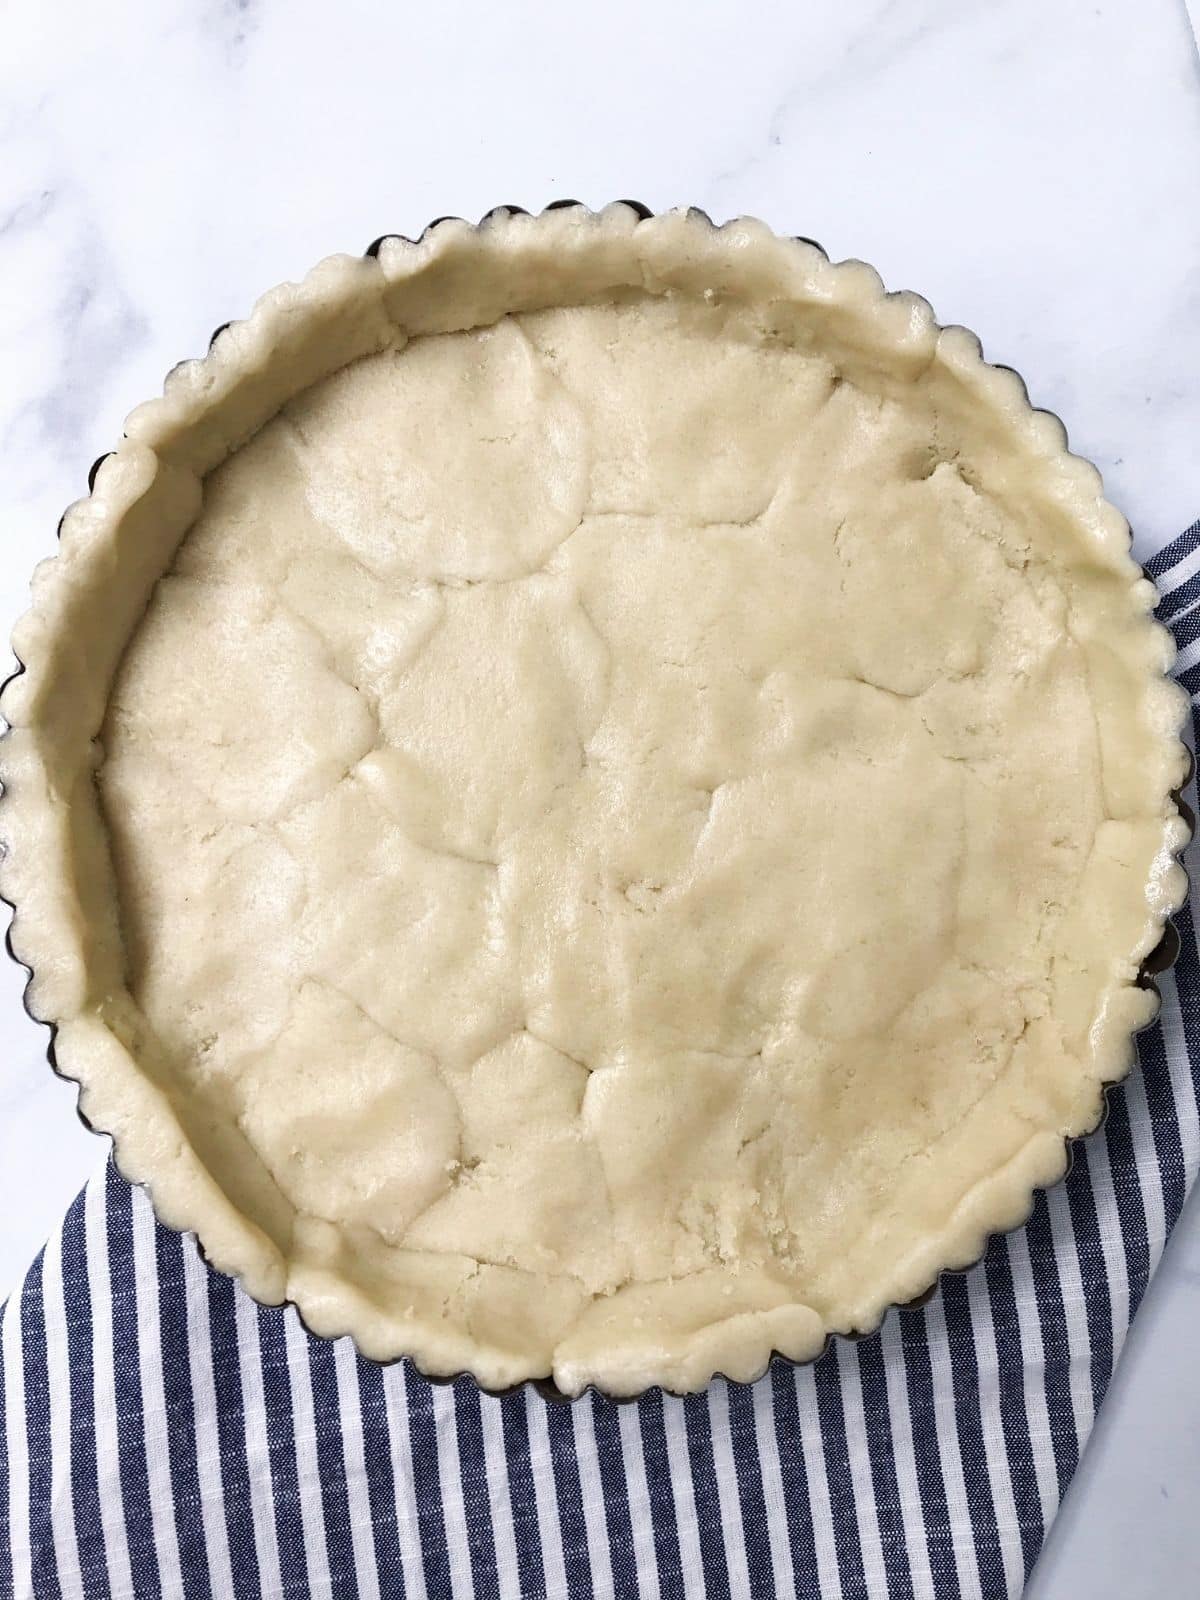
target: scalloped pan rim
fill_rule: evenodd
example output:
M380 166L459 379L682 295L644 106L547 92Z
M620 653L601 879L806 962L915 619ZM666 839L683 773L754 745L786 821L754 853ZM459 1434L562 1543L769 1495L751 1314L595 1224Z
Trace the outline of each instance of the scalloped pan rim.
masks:
M989 1233L978 1256L967 1265L941 1269L924 1291L910 1300L887 1306L874 1327L848 1332L829 1332L819 1350L805 1359L792 1358L772 1349L761 1370L751 1379L730 1379L716 1370L707 1382L756 1383L776 1366L795 1368L810 1366L823 1358L838 1339L853 1343L875 1335L891 1310L918 1310L937 1294L943 1278L968 1273L984 1258L992 1240L1024 1227L1036 1204L1037 1196L1065 1181L1073 1167L1075 1146L1099 1131L1108 1119L1111 1093L1126 1079L1124 1075L1101 1083L1101 1103L1096 1122L1080 1134L1064 1138L1065 1162L1063 1173L1053 1184L1033 1187L1026 1215L1011 1228ZM469 1371L448 1375L427 1373L410 1354L382 1359L358 1354L380 1368L405 1363L429 1383L446 1386L467 1378L484 1394L499 1399L530 1388L546 1401L568 1404L592 1394L617 1405L632 1404L654 1392L679 1398L675 1390L652 1384L635 1394L614 1395L595 1384L588 1384L576 1395L567 1395L550 1378L531 1378L500 1389L486 1387ZM36 1015L28 998L34 970L12 950L12 918L5 934L5 947L11 960L28 974L21 1001L30 1020L49 1029L46 1057L55 1075L77 1087L76 1114L89 1133L112 1140L112 1164L126 1182L150 1194L150 1184L125 1177L115 1138L92 1125L78 1103L81 1084L58 1066L55 1047L58 1024ZM1173 966L1181 950L1181 937L1172 915L1164 919L1161 938L1140 964L1136 985L1162 998L1154 979ZM1181 784L1170 793L1189 835L1173 856L1182 865L1183 853L1196 831L1196 817L1182 796L1195 774L1195 758L1188 748L1186 769ZM415 240L399 234L380 234L362 254L374 258L389 238L415 245L443 223L466 221L454 216L439 216L428 223ZM1031 409L1057 423L1067 448L1067 430L1057 414L1031 405L1024 381L1014 369L998 362L988 364L1016 378ZM273 1308L293 1310L309 1338L325 1338L309 1328L296 1302L284 1296ZM530 215L524 207L509 204L491 207L480 220L480 226L499 214ZM625 199L613 203L627 206L641 222L656 214L641 201ZM591 209L575 199L558 199L543 207L546 212L570 208ZM208 1269L218 1272L193 1229L173 1230L192 1237ZM687 207L687 214L718 230L723 226L698 207ZM104 452L92 465L86 478L90 495L99 469L113 452ZM831 259L819 242L801 235L791 237L818 250L828 263ZM17 656L17 667L0 685L0 691L27 670ZM221 323L208 340L208 350L233 323ZM16 916L17 906L2 895L0 901ZM1132 1035L1154 1025L1158 1013ZM221 1273L239 1283L238 1274ZM156 1218L158 1226L170 1227Z

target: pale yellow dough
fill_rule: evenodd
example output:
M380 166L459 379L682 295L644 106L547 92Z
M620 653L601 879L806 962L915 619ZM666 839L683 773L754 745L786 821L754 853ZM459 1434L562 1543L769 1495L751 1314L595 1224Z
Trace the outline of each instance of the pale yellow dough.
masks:
M138 506L101 518L114 562L141 588L110 643L86 586L69 645L47 645L43 678L71 687L71 649L102 659L113 683L71 730L51 693L25 712L10 690L16 797L41 774L51 802L15 840L9 874L40 828L65 827L69 906L46 937L47 967L78 952L76 990L50 1002L77 1074L166 1212L265 1298L294 1297L313 1328L497 1385L549 1374L570 1393L595 1380L616 1393L757 1375L772 1349L805 1358L834 1330L864 1329L1021 1215L1033 1187L1062 1172L1064 1136L1089 1128L1155 999L1133 981L1180 889L1178 698L1161 677L1170 655L1120 522L1055 431L955 330L940 334L920 301L885 301L862 267L835 268L747 223L719 233L678 215L640 224L620 208L498 222L356 264L299 313L326 341L324 362L300 370L281 333L259 360L218 347L184 398L132 418L125 475L143 464L174 535L128 533ZM246 424L245 391L274 360L284 377ZM70 746L75 799L45 770Z

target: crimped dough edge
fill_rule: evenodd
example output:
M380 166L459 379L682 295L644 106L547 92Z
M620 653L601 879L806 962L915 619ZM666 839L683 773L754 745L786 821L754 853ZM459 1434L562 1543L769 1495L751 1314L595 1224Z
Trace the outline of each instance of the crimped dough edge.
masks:
M1138 968L1187 894L1178 857L1189 833L1171 795L1185 779L1184 694L1165 677L1175 656L1172 637L1150 616L1156 592L1131 559L1128 524L1104 499L1098 471L1069 452L1059 420L1033 409L1017 375L986 363L973 334L936 325L930 307L915 295L887 295L873 270L857 262L832 265L815 245L780 238L750 218L715 227L698 213L673 212L647 218L622 202L595 213L578 206L530 216L499 211L475 226L452 219L412 242L387 238L373 257L336 256L260 299L247 319L218 333L207 355L170 373L162 397L133 411L118 449L98 466L92 492L64 516L59 552L34 573L32 607L14 630L13 647L24 669L4 688L0 709L11 728L0 748L2 864L0 891L16 908L10 948L32 974L26 1000L32 1016L53 1026L55 1067L80 1085L79 1108L92 1127L113 1137L116 1163L129 1181L146 1185L164 1224L195 1233L209 1261L265 1304L293 1300L313 1331L328 1337L349 1333L370 1357L411 1356L430 1376L469 1372L490 1389L548 1375L569 1395L595 1383L613 1395L634 1395L656 1384L677 1392L698 1391L718 1372L743 1381L761 1374L774 1352L799 1361L819 1355L831 1330L806 1306L788 1306L711 1325L676 1343L622 1340L612 1327L557 1354L551 1373L527 1369L511 1352L394 1322L336 1275L292 1274L274 1243L230 1201L187 1140L167 1093L138 1065L136 1027L122 1004L122 952L111 863L95 797L95 744L115 669L154 587L199 510L202 478L262 427L289 399L341 367L408 336L482 327L515 310L587 302L625 285L655 293L720 291L819 308L900 382L937 362L1040 461L1056 463L1062 509L1093 547L1098 564L1128 572L1131 616L1122 637L1104 645L1141 684L1137 714L1155 738L1162 805L1151 859L1126 871L1122 890L1141 908L1141 935L1103 996L1090 1035L1092 1096L1071 1125L1037 1130L996 1172L972 1186L904 1267L889 1299L920 1295L941 1271L977 1260L989 1234L1012 1228L1027 1216L1033 1191L1063 1176L1068 1139L1095 1126L1101 1087L1124 1076L1133 1061L1131 1034L1154 1016L1155 996L1137 985ZM865 1284L855 1330L876 1326L888 1307Z

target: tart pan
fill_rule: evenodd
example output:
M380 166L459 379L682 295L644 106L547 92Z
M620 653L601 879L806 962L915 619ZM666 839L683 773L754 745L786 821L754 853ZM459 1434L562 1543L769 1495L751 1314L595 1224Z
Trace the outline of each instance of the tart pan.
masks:
M513 1394L526 1387L533 1389L546 1400L565 1403L591 1392L619 1404L635 1402L641 1395L610 1395L599 1385L590 1384L577 1396L568 1396L549 1378L535 1378L500 1389L488 1388L474 1379L472 1374L433 1375L422 1372L417 1362L411 1356L400 1356L378 1364L385 1365L406 1362L430 1382L442 1385L452 1384L464 1376L472 1377L482 1392L497 1397ZM1157 945L1141 962L1136 982L1138 987L1159 995L1155 979L1174 964L1181 947L1181 939L1176 924L1169 916L1164 922L1161 937ZM4 937L8 954L29 976L22 999L27 1013L35 1021L48 1027L50 1036L47 1048L47 1058L52 1069L69 1083L77 1081L61 1069L57 1060L55 1045L57 1025L49 1019L38 1016L29 998L29 985L33 977L32 968L15 953L12 943L12 922ZM875 1328L828 1334L820 1351L802 1361L773 1350L758 1377L762 1377L776 1365L794 1368L813 1364L826 1354L835 1339L860 1340L878 1331L878 1323ZM1095 1123L1082 1134L1065 1139L1066 1165L1060 1178L1050 1188L1064 1181L1072 1167L1074 1145L1102 1127L1108 1115L1110 1091L1123 1081L1123 1076L1103 1083L1100 1107ZM936 1295L942 1276L961 1274L972 1269L986 1252L986 1240L984 1249L972 1264L943 1269L919 1296L887 1308L902 1310L920 1308ZM1189 750L1186 769L1181 784L1170 793L1190 837L1195 833L1195 815L1182 798L1194 775L1195 763ZM364 253L366 257L375 257L386 240L393 238L409 243L416 243L402 235L383 234L373 241ZM490 209L480 221L485 222L499 214L528 214L521 206L501 205ZM619 201L643 220L653 215L648 207L636 200ZM88 474L89 493L94 489L97 473L108 456L108 452L94 462ZM462 222L456 217L437 217L418 236L421 240L444 222ZM1065 427L1056 415L1039 408L1038 414L1051 420L1061 431L1065 449L1067 439ZM558 200L543 209L548 211L583 206L575 200ZM76 1114L89 1132L104 1134L102 1130L95 1128L77 1103ZM717 226L706 213L696 208L689 208L689 214L713 228ZM284 1298L282 1305L294 1308L310 1337L321 1337L308 1328L294 1302ZM802 242L815 248L829 262L829 256L815 240L795 235ZM1023 381L1012 368L992 364L1017 379L1027 400L1028 394ZM231 324L227 322L215 329L209 340L209 349ZM1023 1226L1031 1213L1039 1191L1035 1189L1025 1218L1013 1228ZM5 682L22 675L26 668L18 658L16 669ZM113 1160L117 1170L121 1170L120 1153L114 1140ZM0 895L0 900L16 914L19 908ZM982 357L982 350L974 334L969 336ZM197 1238L198 1249L207 1262L203 1246ZM1175 859L1180 860L1184 846L1175 851ZM672 1394L670 1389L663 1388L661 1392ZM718 1371L713 1378L724 1377Z

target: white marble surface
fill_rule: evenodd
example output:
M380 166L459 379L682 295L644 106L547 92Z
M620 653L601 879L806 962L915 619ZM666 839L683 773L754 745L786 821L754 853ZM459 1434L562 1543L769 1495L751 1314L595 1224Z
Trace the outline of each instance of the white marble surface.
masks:
M974 326L990 354L1021 369L1037 401L1060 412L1135 525L1143 555L1200 514L1200 70L1184 0L843 0L836 6L796 0L461 3L413 7L370 0L58 0L0 11L0 632L20 613L32 564L51 551L58 512L83 490L87 466L115 440L123 414L261 290L335 249L359 250L383 230L414 233L433 215L575 196L597 203L630 193L656 208L691 201L720 219L742 210L876 264L890 285L922 290L944 319ZM1042 1599L1191 1593L1200 1553L1200 1389L1192 1360L1200 1311L1200 1202L1194 1202L1172 1244L1031 1592ZM21 1015L19 974L7 964L0 974L0 1294L10 1287L103 1148L75 1123L72 1090L47 1072L42 1033Z

